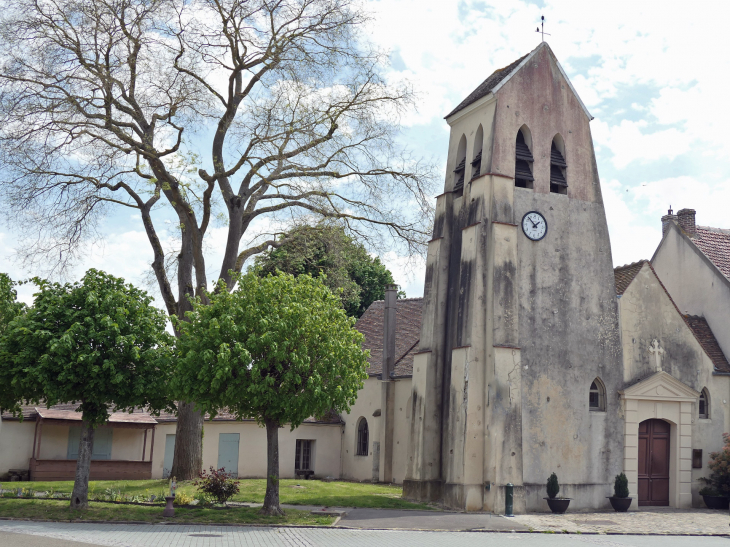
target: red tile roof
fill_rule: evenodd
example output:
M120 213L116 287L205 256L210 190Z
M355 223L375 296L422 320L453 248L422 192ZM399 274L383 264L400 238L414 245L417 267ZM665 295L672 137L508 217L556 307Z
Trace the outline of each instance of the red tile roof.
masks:
M697 226L695 236L691 238L693 242L722 273L726 278L730 279L730 230L701 226Z
M413 356L417 351L421 326L423 298L411 298L409 299L398 299L396 305L396 348L395 377L412 377ZM370 349L369 372L370 376L382 373L384 314L384 301L374 301L357 322L355 328L364 335L363 349Z
M617 295L622 295L647 261L648 260L642 260L637 262L618 267L614 269L616 292Z
M700 316L685 315L684 318L717 370L723 372L730 372L730 364L725 356L716 339L705 318Z

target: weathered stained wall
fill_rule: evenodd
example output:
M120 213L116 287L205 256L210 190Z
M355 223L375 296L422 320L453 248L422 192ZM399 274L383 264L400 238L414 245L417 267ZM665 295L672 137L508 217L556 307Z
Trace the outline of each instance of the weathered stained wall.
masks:
M702 505L698 490L703 486L698 479L709 474L707 463L710 452L718 450L722 447L722 435L730 421L730 410L727 403L730 377L713 375L714 366L647 263L645 264L619 299L624 365L624 384L629 386L657 371L655 357L648 350L651 343L656 339L664 351L661 362L662 370L698 392L707 387L710 394L710 419L699 419L697 404L688 403L691 416L691 447L684 447L683 459L691 462L691 449L703 449L703 467L699 469L686 469L692 476L691 494L693 506L698 507Z
M730 355L730 281L721 274L703 253L692 244L690 238L683 234L677 225L670 221L670 226L652 259L652 265L679 308L683 313L704 316L715 335L726 357Z
M514 188L514 224L519 224L528 211L539 211L547 220L548 230L544 239L535 243L518 232L516 275L518 294L519 339L521 372L523 480L526 510L544 510L545 483L551 472L557 472L563 494L572 498L576 508L600 508L608 506L605 497L622 465L622 423L616 396L609 396L605 413L588 411L588 392L593 379L600 376L610 394L615 394L621 386L619 333L610 243L587 114L545 47L497 92L493 170L514 175L515 136L523 123L529 127L532 139L534 189ZM567 195L549 193L550 151L555 134L561 134L565 144ZM504 448L505 457L515 451Z

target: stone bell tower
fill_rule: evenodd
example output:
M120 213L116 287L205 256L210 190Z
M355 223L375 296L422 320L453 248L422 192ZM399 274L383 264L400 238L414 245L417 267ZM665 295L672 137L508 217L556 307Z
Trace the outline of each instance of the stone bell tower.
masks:
M547 476L556 471L562 486L561 494L577 499L571 507L603 507L623 460L623 428L616 392L623 387L611 250L589 124L592 119L548 45L544 42L532 52L490 76L445 118L451 129L444 193L437 198L434 232L428 251L420 350L414 361L411 423L404 494L408 499L443 500L446 506L460 509L504 511L504 485L512 483L515 489L515 511L543 508ZM589 412L589 387L599 377L608 395L602 412Z

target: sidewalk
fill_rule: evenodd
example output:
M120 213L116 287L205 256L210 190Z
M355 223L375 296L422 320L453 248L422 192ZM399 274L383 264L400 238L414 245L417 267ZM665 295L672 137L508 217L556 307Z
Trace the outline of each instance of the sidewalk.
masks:
M730 519L727 511L703 509L681 509L652 507L636 511L622 513L614 512L568 513L561 515L546 513L533 513L515 516L513 520L532 531L547 531L577 533L661 534L721 535L730 537Z

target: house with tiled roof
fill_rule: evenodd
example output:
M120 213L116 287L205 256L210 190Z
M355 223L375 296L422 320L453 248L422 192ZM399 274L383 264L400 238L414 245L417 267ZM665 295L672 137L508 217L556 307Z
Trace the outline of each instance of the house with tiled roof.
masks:
M663 237L651 260L652 265L681 311L684 313L703 317L717 337L718 343L725 355L730 355L730 229L718 228L696 225L696 210L685 208L674 214L671 209L662 219Z
M730 365L705 317L685 313L679 309L672 296L649 261L644 260L614 269L618 305L623 364L624 387L621 391L625 401L625 472L629 480L629 489L650 505L654 504L672 489L679 488L679 494L694 506L702 506L702 499L699 495L700 478L707 475L706 461L710 452L722 448L722 435L726 430L725 410L730 388ZM648 446L669 462L676 461L686 478L673 485L671 476L655 476L645 468L634 469L633 447ZM665 443L673 436L684 440L686 450ZM650 421L658 417L664 421L658 424ZM666 404L673 404L674 408L667 413ZM658 396L663 396L664 400L657 406ZM657 425L664 430L655 431Z

